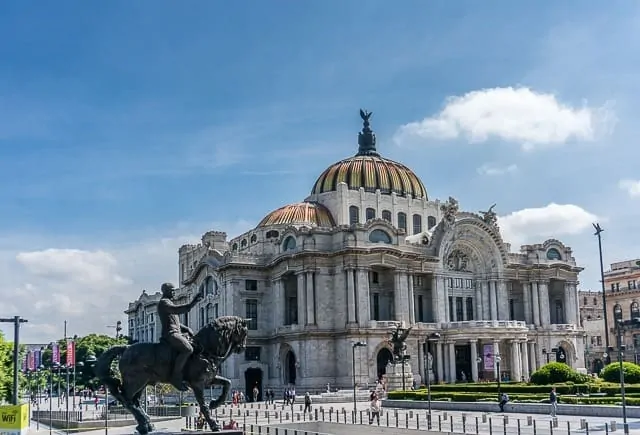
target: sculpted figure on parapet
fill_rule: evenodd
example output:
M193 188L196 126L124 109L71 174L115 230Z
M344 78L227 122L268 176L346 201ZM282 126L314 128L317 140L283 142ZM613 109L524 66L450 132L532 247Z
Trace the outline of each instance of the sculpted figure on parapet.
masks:
M449 197L448 201L441 205L441 210L443 214L443 221L448 225L454 225L456 216L459 211L459 204L457 200L453 197Z
M493 211L497 204L493 204L487 211L480 211L479 214L481 214L483 221L488 225L495 227L497 227L497 214Z

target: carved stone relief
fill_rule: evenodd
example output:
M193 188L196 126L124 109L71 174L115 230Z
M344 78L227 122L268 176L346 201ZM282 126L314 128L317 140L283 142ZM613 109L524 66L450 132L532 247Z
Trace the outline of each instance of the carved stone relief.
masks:
M465 272L469 271L469 260L468 255L460 250L454 250L448 257L446 261L446 265L447 269L454 271Z

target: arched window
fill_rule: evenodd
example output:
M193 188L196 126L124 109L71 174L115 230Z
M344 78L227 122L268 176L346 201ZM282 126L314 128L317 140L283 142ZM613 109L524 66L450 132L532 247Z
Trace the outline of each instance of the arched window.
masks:
M253 234L250 239L251 244L252 243L254 243L257 241L257 237L256 234Z
M205 280L205 294L208 295L213 295L214 293L215 280L210 276L208 276Z
M391 244L392 240L391 236L384 231L379 229L376 229L370 232L369 238L370 242L375 243L380 243Z
M428 230L436 226L436 218L433 216L428 216Z
M546 255L548 260L561 260L561 256L559 251L555 248L551 248L547 251Z
M368 221L376 218L376 213L375 209L371 208L367 208L366 211L366 220Z
M383 210L381 214L381 218L386 221L391 222L392 220L392 216L390 211L388 210Z
M213 315L213 307L212 303L208 303L206 307L206 324L209 324L214 320Z
M630 306L630 318L632 319L639 318L640 316L640 306L637 301L633 301Z
M283 245L284 252L285 251L294 250L296 247L296 239L292 236L288 236L290 237L287 237Z
M399 229L403 229L406 233L407 227L407 217L405 213L401 212L397 214L397 222L398 220L397 226Z
M238 250L238 246L237 243L234 243L232 246L232 251L236 251Z
M588 303L588 299L589 298L585 297L583 299L583 305L585 305L585 307Z
M418 234L422 232L422 216L418 214L414 214L412 220L413 218L413 234Z
M245 239L244 238L241 242L241 247L243 247L243 248L247 246L247 240Z
M349 224L351 225L359 223L359 208L355 206L350 206L349 209Z
M615 304L613 308L614 319L617 320L622 320L622 309L620 305L621 304Z
M266 233L266 238L275 238L279 237L279 232L275 230L271 230Z

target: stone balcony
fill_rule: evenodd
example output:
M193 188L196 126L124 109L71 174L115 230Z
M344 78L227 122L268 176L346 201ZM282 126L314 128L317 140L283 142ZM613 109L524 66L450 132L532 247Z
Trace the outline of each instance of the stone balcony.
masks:
M473 329L496 328L519 329L528 329L525 321L492 320L479 320L475 321L467 321L446 323L442 324L443 329Z

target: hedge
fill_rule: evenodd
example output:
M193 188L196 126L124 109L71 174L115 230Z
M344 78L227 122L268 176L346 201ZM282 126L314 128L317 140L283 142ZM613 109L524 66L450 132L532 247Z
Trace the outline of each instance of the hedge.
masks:
M509 394L549 394L552 387L556 387L556 392L561 395L586 394L604 394L610 396L620 395L620 384L599 382L601 383L579 384L566 383L547 385L536 385L520 383L501 383L501 390ZM497 393L498 388L496 383L461 383L457 384L440 384L431 386L431 392L470 392ZM626 384L625 389L628 394L640 394L640 384ZM426 391L426 389L421 389L420 391Z
M552 362L542 366L531 375L531 383L538 385L544 385L567 382L580 383L587 383L590 378L588 375L579 373L566 364L558 362Z
M628 362L623 362L623 367L625 383L636 383L640 382L640 366L636 364ZM620 367L619 363L613 363L606 366L603 370L601 374L603 379L609 382L620 382Z
M498 402L497 394L490 394L469 392L465 393L455 392L432 392L430 400L437 401L468 402ZM612 397L608 396L600 397L576 396L561 396L559 398L559 403L569 404L614 405L619 405L621 402L621 397ZM388 399L393 400L405 400L428 401L428 395L426 391L394 391L388 393ZM549 398L549 394L509 394L510 401L520 403L548 403ZM640 406L640 395L635 396L627 396L626 401L627 405L634 406Z

